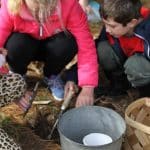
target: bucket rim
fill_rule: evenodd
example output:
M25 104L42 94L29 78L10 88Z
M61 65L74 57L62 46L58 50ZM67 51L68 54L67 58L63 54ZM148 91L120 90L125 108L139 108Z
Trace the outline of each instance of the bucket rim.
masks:
M72 142L80 146L87 148L94 148L92 147L97 148L102 147L100 148L111 145L112 143L116 143L125 136L126 128L127 128L126 125L125 121L121 115L115 111L113 109L101 106L81 106L83 107L76 108L72 108L64 113L65 114L61 114L63 115L61 116L57 125L57 129L59 133L59 135L60 133L62 137L63 136L67 141ZM124 124L124 130L121 134L120 137L117 138L110 143L102 145L94 146L87 146L83 144L76 142L72 140L68 137L62 134L61 128L60 130L59 128L59 124L62 116L63 116L71 111L78 110L76 109L89 108L93 108L91 107L95 108L93 107L97 108L101 108L106 110L113 111L113 113L114 113L119 116L119 117Z

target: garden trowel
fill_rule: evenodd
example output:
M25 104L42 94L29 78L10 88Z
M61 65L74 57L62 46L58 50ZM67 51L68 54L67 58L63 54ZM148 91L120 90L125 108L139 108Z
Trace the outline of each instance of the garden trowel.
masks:
M78 92L77 86L76 89L72 90L71 88L67 95L65 99L64 100L63 104L62 104L60 109L61 109L59 114L52 128L50 133L47 138L50 140L52 137L54 131L58 123L60 118L63 113L68 107L72 98L73 98L74 94Z

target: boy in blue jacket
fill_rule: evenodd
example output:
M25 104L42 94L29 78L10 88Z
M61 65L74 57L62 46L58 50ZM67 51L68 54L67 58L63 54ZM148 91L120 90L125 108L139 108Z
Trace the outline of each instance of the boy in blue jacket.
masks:
M141 92L141 96L148 96L150 88L150 10L142 6L140 0L104 0L101 9L101 16L104 23L104 27L100 36L96 41L99 59L99 62L111 84L111 88L109 92L110 95L119 95L125 93L129 87L139 88Z

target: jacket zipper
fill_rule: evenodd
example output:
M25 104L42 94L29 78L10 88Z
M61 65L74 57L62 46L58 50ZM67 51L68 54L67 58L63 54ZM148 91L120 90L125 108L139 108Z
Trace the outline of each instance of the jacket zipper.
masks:
M145 38L140 35L136 33L134 33L135 35L136 36L144 40L148 46L148 50L147 51L149 52L147 52L149 59L150 57L150 46L148 42Z
M39 35L41 39L43 35L43 28L42 24L40 24L39 29Z

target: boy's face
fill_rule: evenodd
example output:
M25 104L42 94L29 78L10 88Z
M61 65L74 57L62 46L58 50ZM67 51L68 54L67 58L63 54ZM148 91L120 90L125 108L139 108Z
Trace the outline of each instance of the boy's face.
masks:
M131 23L133 22L129 22L126 26L123 26L122 24L115 21L114 20L113 18L106 18L108 19L103 19L104 25L105 23L106 31L107 32L111 35L117 38L121 37L122 36L131 35L133 34L133 30L135 26L133 26L135 25Z

